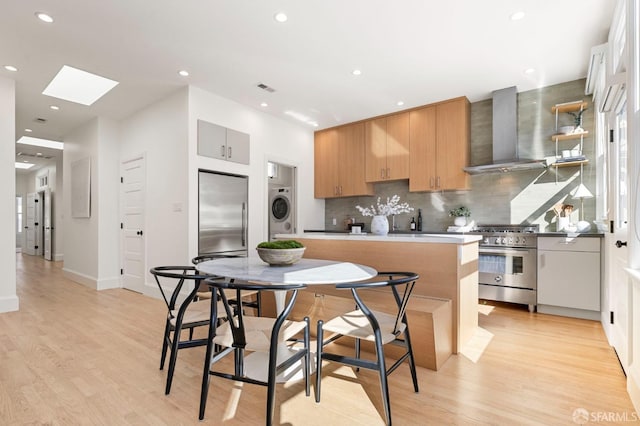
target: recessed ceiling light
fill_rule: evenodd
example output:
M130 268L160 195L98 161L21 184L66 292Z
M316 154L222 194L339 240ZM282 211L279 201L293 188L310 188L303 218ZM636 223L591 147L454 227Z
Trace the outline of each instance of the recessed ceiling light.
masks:
M45 139L36 138L28 136L22 136L17 142L18 144L22 144L42 147L63 150L64 148L64 143Z
M527 74L531 74L535 72L535 69L533 68L528 68L524 70L524 73Z
M268 107L268 103L264 102L263 102L259 105L262 107Z
M15 66L9 65L5 65L4 68L9 71L13 72L17 72L18 70Z
M45 95L85 105L91 105L116 86L118 82L88 72L64 65L42 93Z
M352 74L357 76L360 75L361 75L361 70L357 69L354 69L352 72Z
M36 12L35 15L37 18L44 22L49 23L53 23L53 18L49 15L43 12Z
M308 124L312 125L313 127L317 127L320 125L316 122L309 122Z
M189 76L189 72L185 70L180 70L178 73L180 76L185 77Z
M395 104L398 106L403 106L404 104L404 102L403 101L399 101Z
M36 156L42 156L42 153L38 152L37 151Z
M279 12L274 15L274 19L278 22L283 23L287 21L288 19L287 15L286 14L282 12Z
M59 110L60 108L58 106L54 105L50 105L50 109L55 110Z
M510 17L510 19L514 21L523 19L525 15L525 13L521 11L520 11L513 13Z
M15 162L15 168L20 169L28 169L34 166L34 164L29 163L25 163Z
M30 133L32 132L32 129L28 128L25 128L24 131Z

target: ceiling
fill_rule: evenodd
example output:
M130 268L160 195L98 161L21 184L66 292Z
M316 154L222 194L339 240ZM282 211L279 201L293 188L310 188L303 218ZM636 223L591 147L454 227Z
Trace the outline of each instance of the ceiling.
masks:
M521 0L454 0L450 1L406 0L395 2L384 0L232 0L198 0L182 1L110 0L101 2L69 0L24 0L4 2L0 20L0 76L16 80L16 139L25 135L62 141L70 130L97 116L119 120L185 86L196 86L247 106L315 130L463 95L474 101L490 98L492 90L512 86L524 91L585 77L591 47L606 41L616 1L608 0L525 1ZM119 85L90 107L41 95L44 89L64 64L119 81ZM40 10L55 18L52 24L43 23L34 16ZM274 21L276 12L285 12L289 18L284 24ZM509 16L518 11L526 12L524 19L513 21ZM16 152L42 152L17 145ZM257 87L260 82L276 90L271 93ZM18 67L18 72L5 71L4 64ZM189 77L178 76L178 70L189 70ZM353 69L361 69L361 75L352 75ZM60 106L59 111L50 110L50 105Z

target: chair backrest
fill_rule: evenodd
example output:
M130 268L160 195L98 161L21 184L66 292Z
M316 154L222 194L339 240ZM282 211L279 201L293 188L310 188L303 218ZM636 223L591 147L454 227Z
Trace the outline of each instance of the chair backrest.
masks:
M194 290L189 294L188 298L193 298L202 281L212 276L199 274L194 266L159 266L150 269L150 273L154 276L156 282L167 307L170 311L175 309L176 302L185 281L194 281ZM164 288L161 284L159 277L176 279L177 281L176 287L172 291L171 297L167 299Z
M335 287L339 289L350 289L358 307L373 323L377 321L358 293L358 289L367 289L383 287L390 287L395 301L397 305L397 309L393 333L398 335L401 323L406 323L406 311L409 300L419 275L412 272L379 272L377 277L374 281L354 282L339 284ZM403 287L401 291L397 289Z
M230 289L236 291L236 300L240 300L242 291L251 290L263 291L292 290L292 296L285 306L284 310L280 313L275 321L274 329L278 330L289 314L294 306L298 290L306 288L305 284L277 284L265 282L250 282L230 280L222 280L210 277L203 282L214 289L212 307L213 313L212 317L216 322L219 318L227 320L231 329L233 338L233 347L242 348L246 347L246 336L242 309L234 310L225 294L224 290ZM221 317L217 311L218 300L222 300L225 310L224 318Z

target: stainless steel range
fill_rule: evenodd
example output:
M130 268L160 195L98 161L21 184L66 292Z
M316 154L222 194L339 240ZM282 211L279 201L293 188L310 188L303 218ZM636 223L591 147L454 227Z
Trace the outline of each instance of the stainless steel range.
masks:
M473 232L482 234L482 239L479 243L479 298L484 299L523 304L527 304L532 313L535 309L537 294L537 233L539 229L538 225L478 225Z

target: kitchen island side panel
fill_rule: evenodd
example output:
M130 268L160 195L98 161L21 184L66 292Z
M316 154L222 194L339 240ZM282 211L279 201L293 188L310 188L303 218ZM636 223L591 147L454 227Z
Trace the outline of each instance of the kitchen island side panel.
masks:
M371 266L380 271L408 271L418 273L420 276L413 294L452 300L453 353L457 353L473 334L477 328L478 310L478 271L478 246L477 242L466 244L389 241L368 241L343 239L331 240L295 237L306 247L304 257L352 262Z

